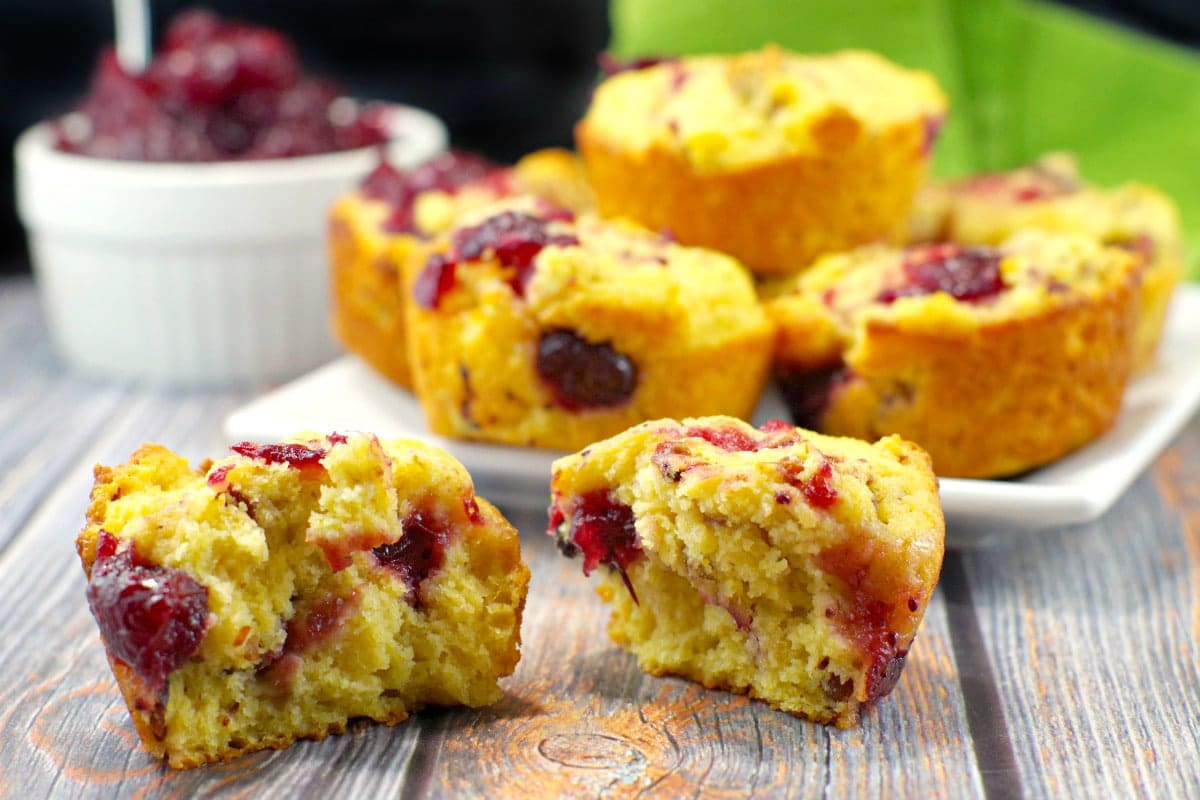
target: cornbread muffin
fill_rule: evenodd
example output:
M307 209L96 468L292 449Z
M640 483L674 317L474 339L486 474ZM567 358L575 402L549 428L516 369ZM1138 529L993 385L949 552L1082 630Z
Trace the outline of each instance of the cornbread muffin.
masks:
M1029 229L1088 234L1102 242L1128 248L1146 262L1141 291L1134 361L1136 370L1151 365L1162 333L1171 294L1183 271L1181 235L1177 211L1171 200L1155 189L1134 182L1106 190L1081 181L1073 158L1065 154L1051 154L1028 166L1004 173L984 174L957 181L931 183L919 192L909 233L916 242L954 241L965 244L996 244L1018 231Z
M757 430L736 419L714 417L647 422L554 463L549 528L565 556L582 556L585 575L605 565L598 594L612 606L609 635L650 674L676 674L703 684L759 697L778 709L844 728L857 723L861 707L887 694L896 684L940 571L945 530L936 480L925 452L894 435L871 443L816 435L775 420Z
M409 439L381 442L369 434L300 435L281 444L234 444L235 455L193 470L185 459L158 445L146 444L120 467L98 466L86 525L76 543L88 579L87 597L118 684L147 751L181 769L343 731L356 716L394 725L425 704L482 706L499 699L498 678L511 674L519 658L520 621L530 572L521 560L516 532L490 504L476 496L465 469L445 453Z
M680 246L661 236L627 224L571 214L534 198L515 198L470 213L455 230L435 243L427 259L410 259L407 283L412 293L408 321L416 389L432 431L447 436L571 450L645 420L667 414L714 413L748 416L755 406L768 372L774 329L758 303L750 277L734 259L714 252Z
M1116 418L1132 364L1142 261L1126 249L1102 246L1090 237L1030 231L997 246L921 245L904 250L876 246L822 258L809 272L766 288L768 312L779 323L777 370L796 423L828 433L870 439L895 432L927 449L939 476L1004 477L1044 464L1085 444L1108 429Z
M359 189L340 198L330 212L330 252L332 287L332 326L339 341L391 381L409 388L412 382L406 351L399 273L415 242L447 229L460 212L511 194L526 192L541 196L560 206L581 210L593 206L579 158L567 151L550 149L530 154L508 169L468 153L450 151L410 171L397 170L384 160L364 181Z
M928 73L904 70L872 53L851 51L822 56L800 56L770 46L762 51L733 56L710 56L657 61L612 75L597 87L586 115L576 128L576 140L603 215L625 216L653 229L669 229L681 243L713 248L734 255L758 275L796 272L820 254L878 241L900 241L904 236L914 194L925 173L934 140L946 112L946 98Z

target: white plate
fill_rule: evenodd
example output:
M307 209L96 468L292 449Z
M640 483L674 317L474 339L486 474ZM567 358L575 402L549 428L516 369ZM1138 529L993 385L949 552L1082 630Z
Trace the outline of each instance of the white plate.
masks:
M1013 480L941 479L942 502L949 523L948 544L965 546L991 535L995 526L1028 530L1095 520L1109 508L1194 413L1200 396L1200 286L1184 286L1175 295L1157 366L1130 386L1116 426L1099 440L1056 463ZM226 419L225 431L230 440L275 440L296 431L368 430L383 435L408 435L437 444L455 455L471 472L481 493L501 505L529 507L547 506L549 467L557 452L464 442L428 434L419 404L413 396L380 377L358 359L345 356L238 409ZM777 394L768 391L755 414L756 424L774 417L789 418Z

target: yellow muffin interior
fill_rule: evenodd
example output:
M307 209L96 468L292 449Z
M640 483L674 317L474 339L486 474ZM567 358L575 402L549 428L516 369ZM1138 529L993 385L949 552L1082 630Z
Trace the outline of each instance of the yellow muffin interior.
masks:
M773 47L737 56L700 56L667 61L651 67L615 74L597 87L584 123L597 137L627 152L642 152L657 147L684 153L695 168L716 170L743 167L785 155L818 151L835 142L840 146L863 131L870 134L891 126L944 115L947 101L930 74L904 69L871 52L847 51L818 56L798 55Z
M649 672L678 674L706 685L752 694L776 707L820 722L853 725L862 705L891 689L882 685L887 670L895 681L941 567L944 524L928 457L917 447L892 436L873 443L818 435L786 426L760 431L729 417L651 421L554 463L552 519L562 546L578 528L574 516L597 491L631 510L641 553L623 570L608 567L598 592L612 607L609 634ZM759 449L730 451L697 431L735 432L758 444ZM809 499L812 483L822 483L822 492Z
M132 544L138 556L156 565L185 572L208 590L209 623L195 655L169 675L159 721L138 727L151 752L182 768L342 730L356 716L393 724L427 703L483 705L499 699L497 679L515 668L528 571L520 559L515 531L483 499L476 499L466 471L445 453L410 439L381 442L369 434L348 434L342 442L306 434L289 441L326 451L319 467L304 469L239 454L193 471L185 459L158 445L144 445L125 465L99 468L87 525L77 544L90 575L100 529ZM375 557L372 548L402 542L416 517L446 530L443 562L415 587ZM323 637L319 619L308 631L314 639L298 651L288 645L297 627L323 613L336 618Z

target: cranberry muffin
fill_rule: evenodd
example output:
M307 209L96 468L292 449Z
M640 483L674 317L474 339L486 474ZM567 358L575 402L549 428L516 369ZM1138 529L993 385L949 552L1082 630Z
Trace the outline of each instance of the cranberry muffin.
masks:
M453 231L436 242L428 258L410 260L408 324L416 389L432 432L454 437L560 449L578 448L644 420L670 413L723 413L746 417L753 412L769 368L774 329L757 301L750 275L732 258L710 251L679 246L661 235L626 224L575 215L534 198L517 198L471 212Z
M1008 476L1045 464L1082 446L1109 429L1116 417L1133 363L1142 261L1125 248L1103 246L1090 237L1029 231L998 246L925 245L901 249L873 247L822 258L806 274L766 287L767 309L779 326L776 370L797 423L828 433L870 439L895 432L928 450L939 476L986 478Z
M340 342L383 375L401 386L412 387L405 340L402 295L399 287L401 266L417 242L447 229L461 211L510 195L529 191L558 205L581 210L591 207L591 197L577 156L562 150L542 150L524 157L512 169L493 164L479 156L453 150L411 170L399 170L384 161L365 179L359 189L339 199L330 212L329 238L332 291L332 327Z
M806 267L818 255L876 241L902 240L915 192L925 173L932 145L946 111L946 99L930 74L903 69L872 53L850 51L821 56L797 55L772 46L754 53L661 60L611 75L597 87L588 111L576 129L576 140L603 215L627 217L652 229L668 228L681 243L712 248L732 254L758 275L790 273Z
M944 521L929 457L917 447L894 436L873 443L818 435L775 421L757 429L728 417L650 421L557 461L553 465L549 532L567 557L581 556L585 575L603 566L598 594L612 606L609 635L650 674L675 674L712 687L748 694L784 711L845 728L857 723L862 707L887 694L896 685L939 574L944 548Z
M380 441L368 434L302 435L278 444L234 444L234 455L193 470L185 459L158 445L144 445L122 466L96 468L92 500L77 546L88 581L86 594L112 669L146 750L180 769L342 731L356 716L394 725L425 704L482 706L500 698L498 679L512 673L519 658L519 626L530 573L520 558L517 533L489 503L476 496L464 468L441 451L411 440Z
M1103 243L1125 247L1146 263L1141 287L1134 359L1136 371L1150 366L1161 337L1172 293L1183 272L1181 235L1177 211L1172 201L1156 189L1132 182L1110 189L1090 185L1080 178L1073 158L1066 154L1049 154L1032 165L1001 173L982 174L961 180L931 183L919 192L910 229L911 238L917 242L952 241L969 245L996 244L1020 230L1032 229L1091 235Z

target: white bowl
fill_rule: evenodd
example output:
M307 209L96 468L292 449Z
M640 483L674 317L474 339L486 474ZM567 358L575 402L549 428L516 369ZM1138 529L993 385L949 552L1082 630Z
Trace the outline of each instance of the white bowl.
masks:
M282 380L313 368L338 353L328 326L327 211L336 197L352 188L377 162L374 148L276 160L208 163L149 163L108 160L56 151L47 122L23 132L15 148L18 211L27 231L35 273L53 337L66 359L83 371L144 381L199 385ZM388 106L384 115L390 134L389 159L398 166L413 166L445 149L446 129L436 117L411 107Z

